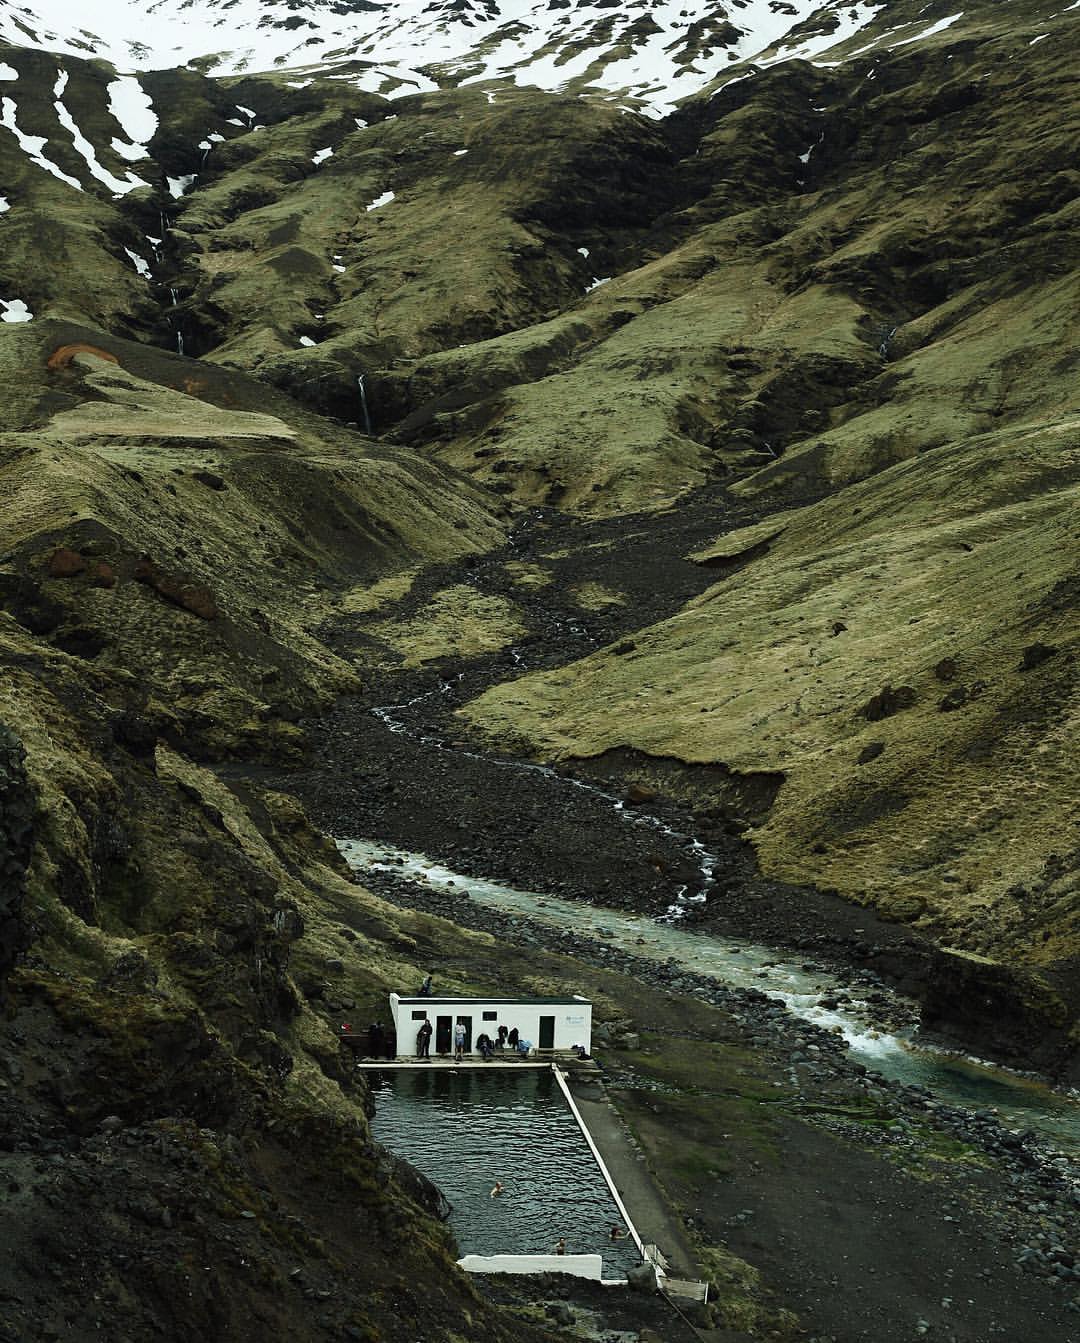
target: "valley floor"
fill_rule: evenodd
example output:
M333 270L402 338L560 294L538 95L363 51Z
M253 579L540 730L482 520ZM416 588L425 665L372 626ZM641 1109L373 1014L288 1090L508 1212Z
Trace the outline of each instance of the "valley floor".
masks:
M694 1321L717 1341L772 1337L891 1343L927 1336L974 1343L1020 1338L1047 1343L1068 1337L1080 1298L1073 1256L1079 1194L1056 1167L1006 1136L989 1115L974 1119L910 1090L870 1078L825 1039L761 1002L704 980L670 990L672 971L636 962L585 936L559 940L541 925L481 910L463 895L449 899L392 874L364 876L365 884L404 910L424 911L413 928L440 978L511 991L520 983L572 985L597 999L603 1017L632 1021L641 1038L638 1048L599 1048L605 1082L655 1179L691 1237L702 1273L720 1286L715 1311ZM722 497L713 495L664 525L594 524L591 538L575 525L537 514L520 529L510 549L454 570L429 571L385 618L405 627L438 591L462 582L490 595L504 580L506 560L528 565L538 551L567 555L557 581L516 602L528 628L478 657L447 656L421 667L391 666L364 632L344 622L332 632L338 649L372 662L367 691L306 726L317 765L270 780L301 797L314 821L336 835L363 836L429 854L461 872L606 905L662 914L678 887L701 879L689 839L694 813L656 796L643 801L662 826L634 823L605 796L524 760L477 750L451 711L519 666L552 666L661 615L711 578L683 560L697 532L720 530ZM932 947L907 929L822 892L762 879L736 827L721 820L708 830L720 882L689 917L700 927L774 942L882 974L918 993L932 968ZM621 592L647 552L654 565L628 603L584 614L568 594L587 580ZM484 1290L530 1316L548 1288L497 1282ZM480 958L456 937L457 926L493 933L496 949ZM556 1294L589 1320L587 1293L569 1285ZM617 795L626 784L592 770L587 777ZM382 1010L375 994L353 1005L357 1017ZM652 1322L657 1338L681 1338L680 1327Z

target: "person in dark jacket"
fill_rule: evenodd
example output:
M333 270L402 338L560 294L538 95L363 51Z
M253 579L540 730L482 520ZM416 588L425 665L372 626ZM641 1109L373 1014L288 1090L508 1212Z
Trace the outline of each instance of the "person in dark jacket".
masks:
M430 1042L432 1034L432 1027L430 1021L425 1018L417 1033L417 1056L426 1059L430 1057Z

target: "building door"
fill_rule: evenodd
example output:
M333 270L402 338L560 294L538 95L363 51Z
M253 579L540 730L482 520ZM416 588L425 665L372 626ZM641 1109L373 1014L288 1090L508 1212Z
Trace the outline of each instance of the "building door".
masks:
M538 1049L554 1049L555 1017L540 1015L539 1020L539 1030Z
M452 1018L448 1015L438 1015L436 1021L435 1049L437 1054L448 1054L452 1048Z
M472 1046L472 1016L460 1015L456 1019L457 1024L462 1024L465 1028L465 1033L464 1052L471 1052Z

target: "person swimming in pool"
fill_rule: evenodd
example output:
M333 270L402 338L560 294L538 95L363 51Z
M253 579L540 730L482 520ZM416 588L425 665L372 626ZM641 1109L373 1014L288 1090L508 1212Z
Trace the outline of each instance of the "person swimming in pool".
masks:
M494 1187L490 1190L490 1197L494 1198L500 1196L504 1191L504 1187L501 1181L496 1180Z

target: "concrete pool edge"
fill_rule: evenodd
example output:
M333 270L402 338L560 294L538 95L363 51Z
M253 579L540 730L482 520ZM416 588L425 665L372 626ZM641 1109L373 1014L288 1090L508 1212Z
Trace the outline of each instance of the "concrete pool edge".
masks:
M563 1072L557 1065L552 1064L551 1068L557 1084L581 1132L605 1181L627 1229L640 1255L645 1259L645 1247L624 1203L623 1199L570 1090Z
M626 1287L627 1279L606 1279L602 1276L603 1262L601 1254L521 1254L500 1253L491 1255L469 1254L456 1261L458 1266L467 1272L485 1274L490 1273L527 1274L563 1273L590 1280L604 1286Z

